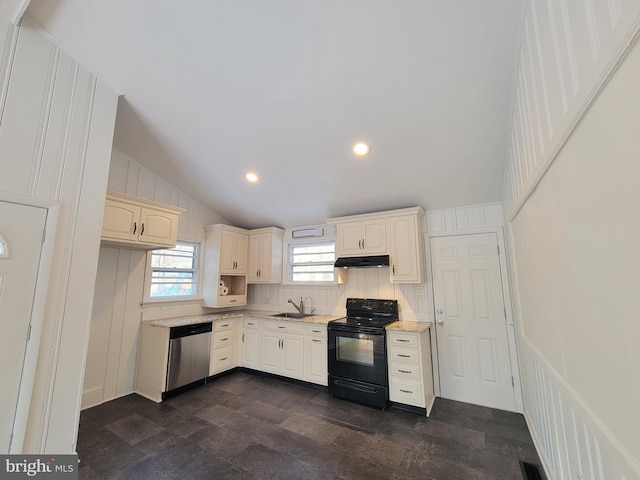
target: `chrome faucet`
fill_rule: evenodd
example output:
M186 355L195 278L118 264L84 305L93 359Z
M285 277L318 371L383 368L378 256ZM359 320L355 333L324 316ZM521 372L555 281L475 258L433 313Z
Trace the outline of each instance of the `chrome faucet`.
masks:
M302 296L299 305L295 305L297 304L291 300L293 299L288 299L288 303L290 303L297 309L300 314L304 314L304 306Z

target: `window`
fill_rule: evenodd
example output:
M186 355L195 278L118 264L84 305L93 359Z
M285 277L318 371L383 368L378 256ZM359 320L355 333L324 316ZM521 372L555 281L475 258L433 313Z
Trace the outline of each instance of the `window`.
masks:
M335 242L325 242L318 243L294 244L288 244L288 278L289 282L310 282L333 283L335 279L334 269L335 257Z
M197 296L197 287L199 259L199 245L195 243L178 242L175 248L171 249L156 250L148 253L148 284L149 300L183 299Z

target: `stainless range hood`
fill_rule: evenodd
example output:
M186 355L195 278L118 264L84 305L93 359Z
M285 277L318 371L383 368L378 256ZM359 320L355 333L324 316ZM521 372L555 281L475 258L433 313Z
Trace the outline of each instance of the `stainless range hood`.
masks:
M335 267L376 267L389 266L389 255L378 255L376 256L346 257L342 257L337 259L335 263Z

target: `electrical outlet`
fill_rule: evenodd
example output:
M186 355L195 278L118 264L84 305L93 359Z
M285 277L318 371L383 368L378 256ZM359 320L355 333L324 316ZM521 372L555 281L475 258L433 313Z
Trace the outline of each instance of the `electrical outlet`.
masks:
M424 299L425 297L425 291L423 286L417 286L416 285L415 290L416 299Z
M582 472L578 471L576 473L577 480L584 480L584 476L583 476Z

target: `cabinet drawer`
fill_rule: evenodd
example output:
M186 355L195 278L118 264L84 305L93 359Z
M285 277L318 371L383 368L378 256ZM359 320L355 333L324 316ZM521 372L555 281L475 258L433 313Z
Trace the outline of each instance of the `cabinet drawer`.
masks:
M252 318L245 318L243 322L243 325L244 329L258 329L259 327L259 323L258 319Z
M215 332L213 336L213 350L217 349L222 348L233 345L233 340L232 331L223 331L221 332Z
M389 345L391 346L395 345L405 347L418 348L418 336L416 335L406 334L391 332L387 335L389 335Z
M391 348L389 351L389 361L396 361L417 364L419 364L419 351L415 349L411 349Z
M404 364L397 362L391 362L389 366L389 375L395 377L400 378L404 378L414 380L420 380L421 376L421 369L419 365Z
M231 346L214 351L213 356L211 360L210 368L211 374L220 372L231 369L233 366L233 356L232 347Z
M232 330L234 326L233 319L229 319L225 320L219 320L214 322L213 328L214 332L220 331L231 330Z
M305 327L305 334L309 336L320 337L327 337L327 326L322 324L306 324Z
M421 382L409 380L401 380L392 378L390 382L390 400L392 401L420 407L425 407L424 396L422 392L422 387Z
M262 327L263 329L281 332L304 333L304 324L300 323L292 322L282 322L278 321L262 320Z

